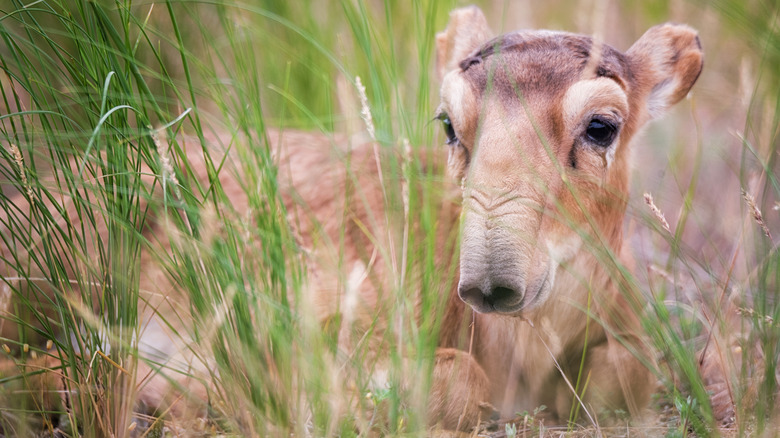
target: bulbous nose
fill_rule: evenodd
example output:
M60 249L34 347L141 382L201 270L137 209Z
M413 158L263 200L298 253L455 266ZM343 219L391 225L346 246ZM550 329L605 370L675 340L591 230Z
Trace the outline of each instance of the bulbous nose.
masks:
M461 281L458 290L459 297L466 303L479 313L489 313L493 312L506 313L511 313L520 310L522 307L524 294L521 285L517 284L506 284L496 285L484 284L487 282Z

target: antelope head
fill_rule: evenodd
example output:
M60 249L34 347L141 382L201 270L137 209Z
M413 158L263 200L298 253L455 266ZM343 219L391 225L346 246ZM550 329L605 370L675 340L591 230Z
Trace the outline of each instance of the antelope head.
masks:
M583 235L597 236L617 253L622 243L622 223L626 207L631 139L649 119L657 117L687 94L701 72L703 55L696 32L687 26L666 24L650 28L625 54L588 36L548 31L520 31L490 39L490 31L479 8L471 7L454 11L447 29L437 36L438 62L442 82L439 115L448 139L450 172L462 181L463 198L459 296L477 311L519 315L544 303L554 292L557 267L582 252Z

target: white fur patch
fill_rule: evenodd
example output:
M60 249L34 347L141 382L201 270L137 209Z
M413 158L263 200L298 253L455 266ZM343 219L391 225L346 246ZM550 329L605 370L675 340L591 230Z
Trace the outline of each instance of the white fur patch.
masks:
M563 242L553 243L547 240L547 245L548 253L551 259L556 265L567 261L574 257L582 246L582 240L579 235L574 234L566 238Z
M459 70L454 70L446 75L443 80L440 93L442 100L439 110L447 113L459 138L463 142L470 143L473 139L476 120L478 116L475 112L475 98L473 92Z
M374 369L371 375L369 386L370 389L375 392L389 389L391 385L390 384L389 371L383 368L378 367Z
M648 97L647 104L648 115L653 119L657 118L664 114L669 107L672 100L672 96L679 87L679 79L674 78L662 82L655 86Z
M548 337L547 345L551 352L554 357L558 357L562 354L563 350L562 342L560 337L555 330L554 325L548 317L544 316L541 320L540 324L542 332Z
M360 261L356 261L350 273L346 283L346 292L343 298L341 309L343 314L344 322L347 326L354 322L358 309L360 298L360 287L362 283L367 277L367 273L366 266Z
M628 106L627 95L615 81L604 77L594 79L584 80L574 83L567 91L563 100L563 111L564 119L568 127L573 128L585 115L598 114L614 114L623 119L628 112Z

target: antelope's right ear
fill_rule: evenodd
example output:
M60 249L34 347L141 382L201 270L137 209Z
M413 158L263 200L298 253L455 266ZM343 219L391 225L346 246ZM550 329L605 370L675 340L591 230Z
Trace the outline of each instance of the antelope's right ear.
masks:
M436 68L437 78L441 81L445 74L456 67L459 62L465 58L482 44L492 38L493 34L482 11L476 5L454 10L450 13L450 20L445 30L436 34Z
M647 114L652 118L658 117L687 94L696 81L703 68L703 51L696 31L688 26L668 23L650 28L627 52L633 64L639 88L646 99Z

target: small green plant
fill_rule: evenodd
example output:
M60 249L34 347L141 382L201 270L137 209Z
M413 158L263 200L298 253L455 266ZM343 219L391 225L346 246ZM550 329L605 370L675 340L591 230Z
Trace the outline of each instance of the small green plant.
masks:
M509 423L505 424L505 434L506 438L516 438L517 434L517 426L513 423Z
M691 426L691 421L695 419L697 414L696 412L697 404L696 399L688 395L685 399L681 394L677 394L674 400L674 404L680 417L680 424L676 433L672 433L671 436L684 438L690 434Z
M516 416L522 420L522 427L523 431L531 430L534 434L538 433L542 430L543 426L538 420L540 415L547 409L546 405L541 405L537 407L530 413L527 410L522 412L516 413Z

